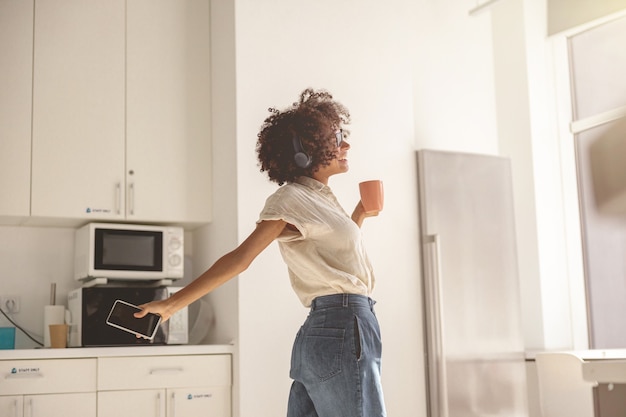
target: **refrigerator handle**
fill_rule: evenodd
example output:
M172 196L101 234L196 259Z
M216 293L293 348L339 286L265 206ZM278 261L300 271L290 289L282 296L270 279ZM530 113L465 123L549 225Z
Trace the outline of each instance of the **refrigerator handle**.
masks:
M425 267L425 290L428 324L432 337L428 338L428 349L430 357L429 363L431 417L448 417L447 381L443 334L443 306L442 293L440 247L440 238L438 234L425 236L426 263Z

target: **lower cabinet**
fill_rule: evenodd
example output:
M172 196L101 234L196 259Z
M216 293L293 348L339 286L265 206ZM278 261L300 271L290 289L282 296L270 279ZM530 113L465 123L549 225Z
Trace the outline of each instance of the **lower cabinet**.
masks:
M231 356L227 354L193 354L181 355L106 357L70 359L0 360L0 417L203 417L231 417Z
M5 417L66 417L71 416L92 417L96 417L96 393L74 393L72 394L51 394L16 396L4 396L0 395L0 416Z
M98 362L98 417L231 417L231 361L229 355L189 355L185 356L120 357L100 358Z
M66 417L71 416L96 417L96 358L92 359L72 359L0 360L0 417Z
M230 387L209 387L195 388L187 388L152 390L114 391L98 393L98 417L193 417L225 417L230 416Z

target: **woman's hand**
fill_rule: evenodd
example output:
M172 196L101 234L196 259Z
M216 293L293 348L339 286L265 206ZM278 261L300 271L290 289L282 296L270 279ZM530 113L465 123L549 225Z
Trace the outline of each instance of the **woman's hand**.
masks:
M134 314L134 317L141 318L145 316L149 313L160 315L162 319L162 323L166 321L175 313L169 305L169 300L157 300L137 306L143 310Z
M363 220L368 217L373 217L378 215L380 211L370 212L366 212L361 201L360 200L355 208L351 217L354 222L360 227L361 227Z

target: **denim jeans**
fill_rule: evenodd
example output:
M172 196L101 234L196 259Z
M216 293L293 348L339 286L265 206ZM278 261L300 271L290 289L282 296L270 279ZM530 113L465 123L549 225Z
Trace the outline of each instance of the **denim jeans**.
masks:
M350 294L337 294L317 298L313 301L310 313L297 335L292 352L290 377L294 380L290 391L287 417L386 417L381 382L381 341L379 325L373 307L375 302L366 296Z

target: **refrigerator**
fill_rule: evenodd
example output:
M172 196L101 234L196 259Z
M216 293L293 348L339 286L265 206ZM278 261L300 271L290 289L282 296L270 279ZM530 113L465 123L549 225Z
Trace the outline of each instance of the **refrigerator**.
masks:
M528 416L528 406L524 349L521 323L511 169L510 159L504 157L421 149L417 154L423 282L428 399L429 417L449 417L498 416L515 417Z

